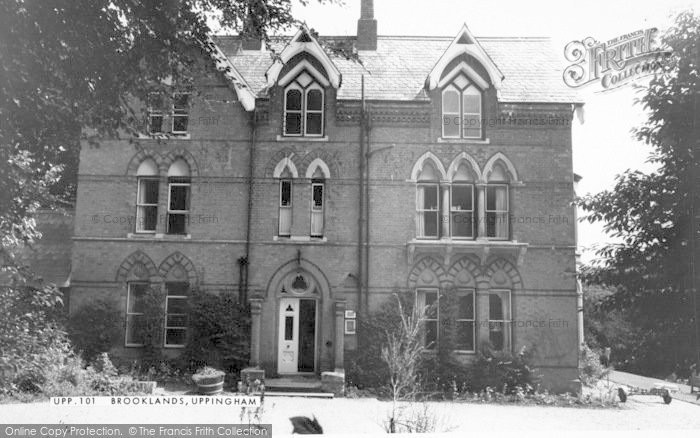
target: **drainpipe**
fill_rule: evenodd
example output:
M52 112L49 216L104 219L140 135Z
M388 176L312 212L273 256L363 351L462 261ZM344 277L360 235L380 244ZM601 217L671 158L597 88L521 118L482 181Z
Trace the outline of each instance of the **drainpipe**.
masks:
M365 156L364 155L365 165L365 173L364 177L365 201L366 205L364 210L365 216L365 269L364 268L365 281L364 290L365 296L363 301L365 314L368 312L369 304L370 263L370 188L369 179L370 173L369 162L371 153L370 136L371 127L370 124L370 112L366 110L363 111L364 116Z
M254 163L257 124L256 115L257 110L255 108L250 114L249 118L250 134L249 160L248 173L248 188L247 211L247 219L245 249L245 256L238 260L240 267L239 290L239 302L246 306L248 299L248 293L249 281L248 283L250 260L250 247L253 199Z
M364 74L361 77L361 103L360 116L359 155L358 164L359 168L358 217L357 259L358 271L358 286L357 305L358 313L363 314L364 305L363 304L363 286L364 282L363 255L363 238L364 216L364 193L365 154L364 137Z

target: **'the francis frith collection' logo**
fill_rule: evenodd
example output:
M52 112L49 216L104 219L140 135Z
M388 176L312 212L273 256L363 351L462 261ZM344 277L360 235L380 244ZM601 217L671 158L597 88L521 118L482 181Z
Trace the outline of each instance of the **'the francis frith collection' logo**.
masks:
M634 79L649 75L663 68L663 59L671 53L656 46L655 35L657 28L651 28L626 34L605 42L598 42L592 36L579 41L573 41L567 44L564 51L567 61L573 63L564 70L563 79L566 85L573 88L578 88L599 81L605 91L617 88L629 82Z

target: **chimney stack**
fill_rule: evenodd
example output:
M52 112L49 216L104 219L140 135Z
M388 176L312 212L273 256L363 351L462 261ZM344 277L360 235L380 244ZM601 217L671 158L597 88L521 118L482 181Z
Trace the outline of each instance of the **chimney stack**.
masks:
M357 44L356 46L358 50L377 50L377 21L374 17L374 9L373 0L361 0L361 15L358 21L357 34Z

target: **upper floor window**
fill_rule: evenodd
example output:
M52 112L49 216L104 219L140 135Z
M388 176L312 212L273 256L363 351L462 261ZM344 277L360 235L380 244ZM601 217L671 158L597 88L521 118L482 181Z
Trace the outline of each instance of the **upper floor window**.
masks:
M477 139L482 138L482 93L480 89L463 74L460 74L448 85L442 90L443 138L454 138Z
M158 174L158 167L153 159L149 158L142 162L137 170L137 183L136 218L135 231L141 233L154 233L156 229L158 214L159 181Z
M303 72L289 85L285 88L284 109L284 135L289 136L323 136L324 120L324 92L322 87L307 73Z
M170 98L166 98L162 93L154 92L150 92L147 98L147 116L148 133L152 135L169 133L182 135L188 133L190 98L190 93L184 92L178 92L173 94ZM165 120L169 118L169 125Z
M323 180L313 180L311 187L311 226L310 237L323 237L324 231L324 193L325 185Z
M280 179L279 196L279 212L278 235L283 237L287 237L291 236L292 218L292 179Z
M187 230L189 222L191 182L189 165L181 158L173 163L168 172L168 209L167 234L187 234Z
M417 217L416 228L417 237L424 238L438 238L440 231L440 212L439 208L440 204L439 200L440 196L439 174L433 165L428 162L423 168L418 178L416 197L416 209Z
M500 163L496 163L488 176L488 183L486 187L485 219L486 223L486 237L494 239L505 240L509 238L509 205L508 178L506 170Z

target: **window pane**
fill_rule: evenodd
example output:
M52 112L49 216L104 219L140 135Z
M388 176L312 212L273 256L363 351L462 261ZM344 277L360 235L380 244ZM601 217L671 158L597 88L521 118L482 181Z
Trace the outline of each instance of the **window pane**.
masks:
M166 339L165 341L166 345L184 345L186 341L186 329L166 329Z
M423 212L424 231L423 236L426 237L434 237L438 236L438 212Z
M495 350L502 350L504 346L504 323L498 322L489 322L489 340Z
M167 300L167 312L177 314L186 314L188 310L187 303L187 298L175 298L169 297Z
M189 291L189 284L185 282L170 282L166 284L167 296L187 296Z
M472 87L467 90L463 96L463 113L472 113L481 114L481 98L480 94L467 94L469 91L474 90L478 93L479 91Z
M157 223L157 206L139 206L137 210L137 231L155 231Z
M306 126L307 134L316 135L322 135L322 113L307 113L307 122Z
M187 315L181 314L174 315L172 314L168 314L166 324L169 327L187 327L188 323L187 322Z
M472 204L473 200L472 195L472 185L452 185L452 210L472 210Z
M145 302L146 294L148 290L148 285L144 284L129 284L129 305L127 311L129 313L140 313L144 312L145 306Z
M293 335L294 317L292 316L286 316L285 319L285 340L288 341L293 340Z
M469 294L460 296L457 315L457 319L474 319L474 303L473 294Z
M443 100L442 104L443 104L442 108L444 113L459 113L460 110L459 105L459 93L455 90L451 89L447 90L443 93Z
M177 115L173 116L173 132L186 132L188 128L188 124L189 116L184 115Z
M279 209L279 213L278 236L290 236L291 234L292 213L292 209L288 207L282 207Z
M455 349L465 351L474 351L474 322L470 321L457 321L456 324Z
M489 295L489 320L504 320L503 302L500 296L494 293Z
M463 136L466 138L481 138L481 126L480 128L481 121L479 116L475 115L465 115L463 119Z
M460 128L459 121L460 123L460 118L458 114L451 115L443 115L443 135L446 137L459 137L460 133Z
M184 211L189 209L189 186L177 185L171 185L170 190L170 210Z
M473 213L469 212L459 213L451 212L452 232L452 237L473 237L474 222L474 218Z
M319 209L323 207L323 185L314 185L313 188L313 205L314 207Z
M163 131L163 123L164 119L162 115L151 115L149 118L149 132L152 134L162 133Z
M189 94L183 93L176 93L173 98L173 107L176 113L186 113L189 107L188 102L189 98Z
M309 90L307 97L307 110L321 110L323 102L322 96L322 92L319 90Z
M438 338L438 322L433 320L434 321L425 321L425 326L426 330L425 337L425 346L432 349L436 347Z
M285 133L289 135L296 135L301 134L301 113L287 113L285 119Z
M424 190L423 197L424 202L422 206L424 210L438 210L438 186L430 186L422 186L423 190Z
M168 234L186 234L186 230L187 216L186 214L168 214Z
M162 93L148 93L148 100L147 104L149 109L158 111L164 109L164 101Z
M287 90L286 109L289 110L296 110L301 111L301 90Z
M128 315L127 318L126 343L129 344L144 344L146 336L146 319L144 315Z
M281 181L280 206L291 206L291 181Z
M159 181L152 179L139 179L140 186L139 191L139 203L144 204L158 204Z
M424 301L426 308L426 317L431 318L436 318L437 316L438 295L437 292L425 292L424 297L425 295Z

